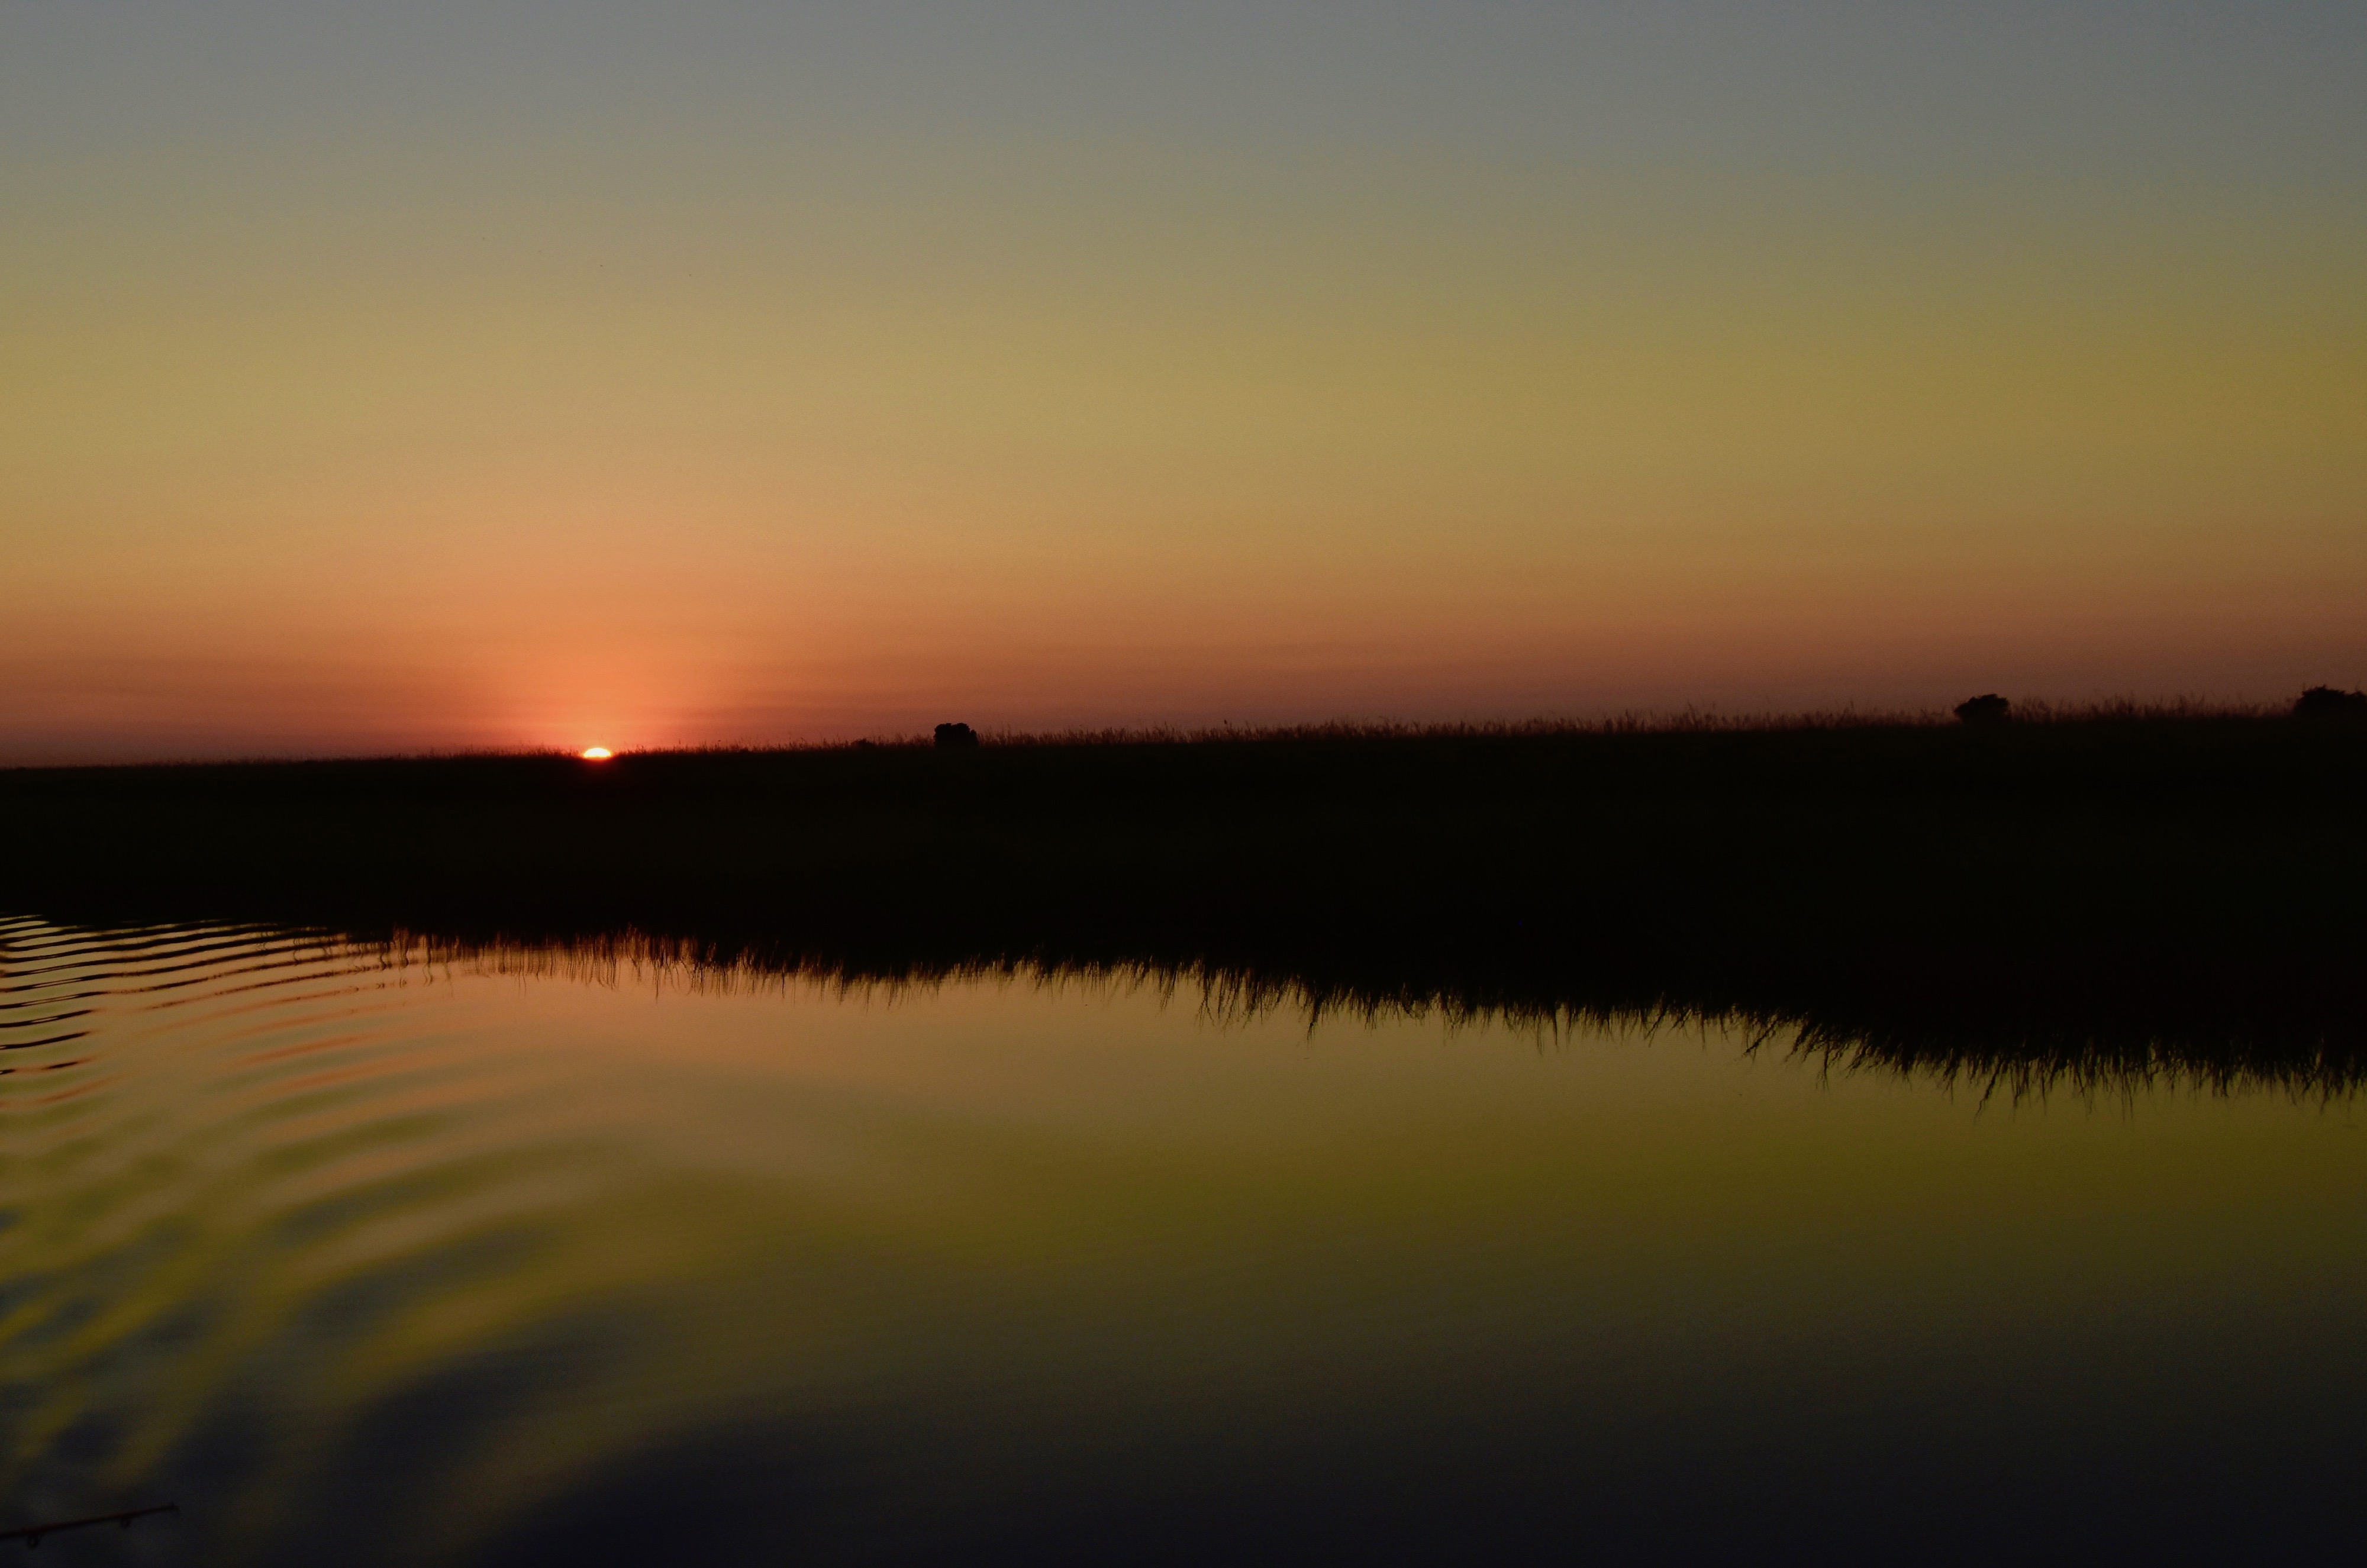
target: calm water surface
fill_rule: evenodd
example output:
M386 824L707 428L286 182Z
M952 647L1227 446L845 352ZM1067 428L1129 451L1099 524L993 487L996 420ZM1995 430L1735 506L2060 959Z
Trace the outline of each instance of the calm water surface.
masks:
M1836 1072L1715 1030L1550 1030L1211 1013L1196 987L989 977L893 991L521 951L460 962L269 930L218 927L98 932L13 919L0 938L0 1527L172 1500L179 1517L49 1539L42 1562L368 1563L1178 1561L1507 1556L1629 1562L2349 1554L2367 1447L2367 1143L2354 1105L2161 1086L2124 1098L1984 1102L1976 1088Z

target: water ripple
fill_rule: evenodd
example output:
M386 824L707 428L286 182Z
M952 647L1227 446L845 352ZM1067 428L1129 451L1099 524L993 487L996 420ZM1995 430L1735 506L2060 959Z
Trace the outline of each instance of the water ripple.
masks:
M2367 1267L2367 1142L2356 1135L2351 1058L2247 1095L2160 1051L2114 1066L2143 1115L1949 1100L1913 1052L1858 1060L1806 1028L1788 1063L1767 1019L1626 1020L1570 1011L1490 1015L1421 994L1371 998L1319 1032L1327 993L1150 965L1048 973L1010 959L878 976L641 937L484 946L226 923L99 931L0 915L0 1529L171 1501L178 1516L44 1545L67 1564L543 1563L1222 1559L1525 1559L1581 1540L1609 1559L1743 1560L1857 1529L1828 1560L1883 1560L1962 1509L1965 1475L1984 1478L1988 1561L2055 1541L2064 1475L2117 1494L2109 1522L2164 1520L2154 1539L2073 1555L2313 1559L2277 1528L2353 1531ZM2199 1473L2214 1483L2167 1511L2147 1478Z
M314 933L230 925L89 932L15 918L0 923L0 1050L1 1190L12 1195L11 1222L0 1235L0 1491L16 1513L64 1516L150 1477L225 1465L255 1472L215 1482L238 1506L190 1527L229 1560L273 1538L301 1450L237 1456L221 1446L224 1414L262 1388L280 1405L268 1425L284 1439L334 1433L354 1407L441 1366L456 1314L480 1330L534 1316L519 1290L529 1259L547 1252L598 1179L562 1127L536 1134L534 1064L474 1040L432 966ZM308 1365L320 1388L289 1387L283 1374Z

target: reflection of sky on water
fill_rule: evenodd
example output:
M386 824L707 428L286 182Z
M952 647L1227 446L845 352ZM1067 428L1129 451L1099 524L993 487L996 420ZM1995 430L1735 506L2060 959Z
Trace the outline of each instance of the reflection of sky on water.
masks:
M1592 1540L1607 1550L1742 1554L1769 1533L1829 1552L1989 1551L2046 1540L2172 1552L2298 1540L2331 1525L2356 1470L2367 1171L2351 1106L2180 1091L2013 1107L1882 1075L1829 1075L1716 1032L1530 1034L1414 1020L1307 1025L1287 1011L1222 1021L1150 987L980 980L889 992L513 955L471 964L406 964L261 931L159 931L106 942L23 923L0 930L0 1039L49 1042L0 1053L0 1487L12 1524L169 1497L183 1517L44 1544L73 1562L779 1561L794 1549L1203 1556Z

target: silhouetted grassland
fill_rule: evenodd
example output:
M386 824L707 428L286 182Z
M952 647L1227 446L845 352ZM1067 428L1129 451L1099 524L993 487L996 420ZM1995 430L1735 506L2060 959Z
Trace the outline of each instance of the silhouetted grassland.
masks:
M478 942L646 934L724 961L883 978L1008 964L1183 974L1335 1007L1432 1007L1530 1016L1736 1015L1864 1059L2001 1080L2178 1071L2348 1092L2367 1063L2367 726L2248 713L2116 708L1976 727L1861 715L1793 721L1404 728L1338 726L1252 734L1009 736L958 751L912 744L629 754L600 765L552 754L0 773L11 846L0 871L0 906L77 919L234 918L319 924L360 934L404 929Z

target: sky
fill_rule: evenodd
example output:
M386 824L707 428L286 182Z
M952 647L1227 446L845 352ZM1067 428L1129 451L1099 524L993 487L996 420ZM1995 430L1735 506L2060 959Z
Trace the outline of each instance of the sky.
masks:
M827 740L967 720L985 729L1941 706L1970 694L2280 701L2311 682L2367 683L2367 7L2348 4L865 4L0 0L0 762Z

